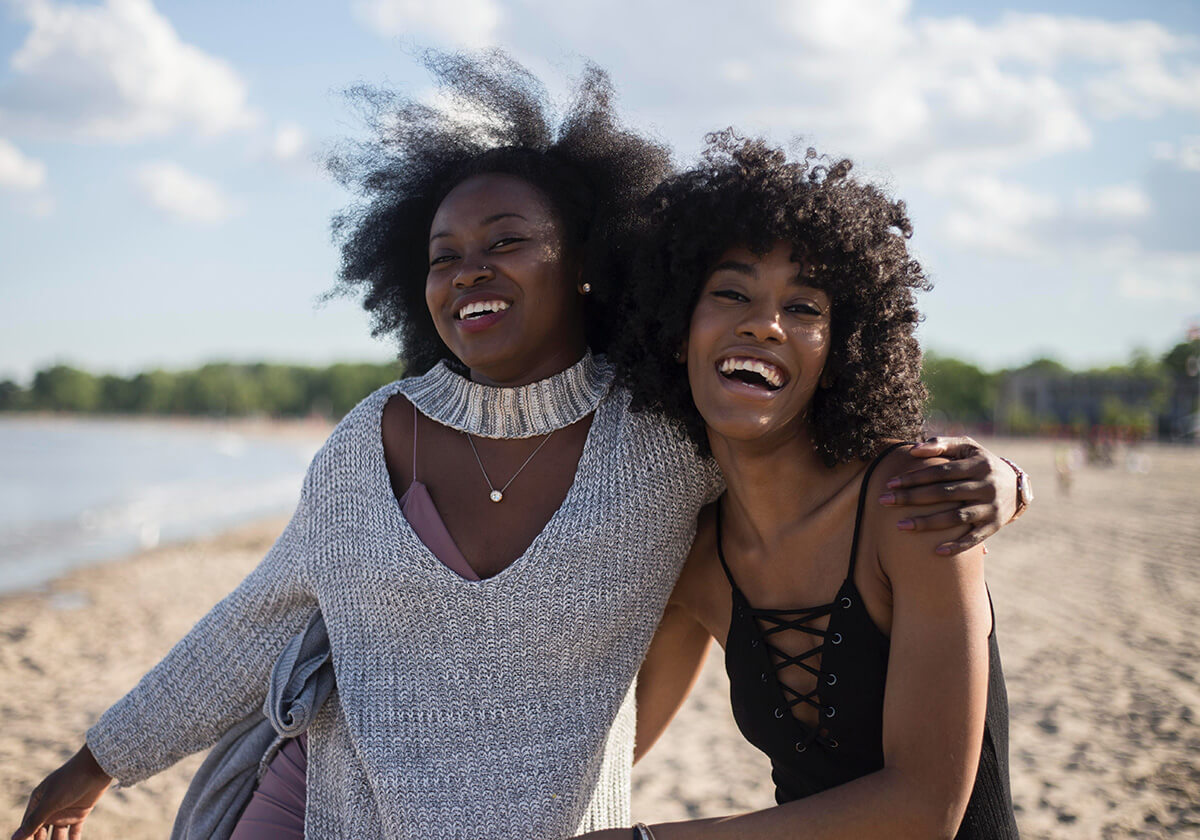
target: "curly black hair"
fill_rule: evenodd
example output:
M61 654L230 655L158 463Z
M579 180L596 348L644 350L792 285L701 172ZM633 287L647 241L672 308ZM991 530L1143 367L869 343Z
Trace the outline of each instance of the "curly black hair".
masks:
M931 287L919 263L911 257L906 246L912 230L903 202L891 200L880 188L850 178L851 161L828 162L811 149L799 161L761 140L748 140L729 129L710 135L699 166L665 180L648 199L623 304L627 326L610 349L621 382L632 391L634 408L657 411L681 422L700 452L709 452L704 423L693 404L687 377L674 356L688 333L690 319L702 286L722 253L739 245L764 255L779 241L791 243L794 257L816 267L812 283L831 295L831 348L823 379L832 380L815 394L809 415L815 447L828 465L872 456L887 439L912 439L919 434L926 391L920 380L920 348L913 334L919 319L913 292Z
M437 334L424 298L430 223L442 199L465 178L485 173L516 175L540 190L560 217L566 238L566 258L576 261L593 290L585 308L586 340L595 351L603 352L610 340L618 252L633 219L635 206L671 171L669 149L622 126L614 110L612 84L603 69L587 64L565 116L557 120L544 88L526 69L499 50L474 53L425 52L422 59L436 81L438 97L433 104L377 87L359 85L346 92L369 128L367 140L345 142L327 158L327 167L338 181L358 194L357 202L334 218L333 229L342 257L336 293L362 294L364 308L373 316L373 335L395 335L409 375L423 373L442 359L458 364Z

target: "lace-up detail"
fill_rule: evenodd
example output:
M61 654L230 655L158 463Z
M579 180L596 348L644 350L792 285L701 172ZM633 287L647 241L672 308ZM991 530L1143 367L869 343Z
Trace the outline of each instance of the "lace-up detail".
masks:
M819 665L827 644L831 643L831 633L810 625L815 621L830 615L836 607L834 602L825 605L795 610L748 609L748 614L760 624L765 645L772 658L776 681L784 695L786 705L777 710L779 716L789 713L795 716L796 706L807 705L817 712L819 720L833 718L836 714L836 708L822 704L820 693L823 686L836 684L836 676L823 673ZM795 631L819 638L821 641L802 653L791 656L771 643L770 636L789 630ZM782 679L781 674L787 667L797 667L812 675L815 681L813 689L803 693ZM837 748L837 742L831 738L827 727L819 726L812 738L826 747ZM797 750L801 751L808 745L797 742ZM840 644L840 634L832 635Z
M864 472L859 495L847 575L841 587L831 602L815 606L786 609L757 608L750 605L735 580L724 555L721 510L718 503L715 516L717 553L733 593L735 622L739 620L758 631L750 635L750 648L765 647L764 667L760 674L760 682L767 683L774 677L776 703L773 712L775 720L791 717L800 729L802 737L794 743L795 752L805 752L814 742L830 750L837 750L839 744L832 731L839 710L822 692L827 689L845 699L846 693L861 690L862 686L844 685L835 671L826 669L826 654L833 648L839 648L846 641L839 627L849 631L852 626L873 626L865 612L849 623L834 622L837 615L849 613L861 599L853 581L869 477L883 458L900 444L888 447L872 461ZM802 652L790 653L778 644L784 634L799 634L812 640L813 644ZM813 685L805 692L791 685L782 676L787 668L797 668L811 676ZM815 714L815 722L811 722L796 714L803 709L811 709ZM815 625L828 618L823 628Z
M793 609L766 609L750 607L734 581L724 557L720 509L718 505L716 516L716 534L719 560L740 602L734 609L757 624L773 673L762 671L761 678L765 683L773 676L782 696L781 704L774 709L774 717L781 718L788 714L809 731L802 740L796 742L795 749L803 753L813 741L834 750L839 746L824 723L836 716L836 707L823 704L820 695L822 687L837 685L837 675L824 673L821 664L826 647L842 643L841 634L817 627L814 623L831 615L840 606L844 607L846 600L840 593L836 600L823 605ZM773 638L790 631L802 634L817 642L801 653L789 653L775 644ZM814 677L813 689L805 692L790 685L781 676L786 668L799 668ZM796 716L797 707L810 706L819 717L815 728ZM757 638L750 644L757 646Z

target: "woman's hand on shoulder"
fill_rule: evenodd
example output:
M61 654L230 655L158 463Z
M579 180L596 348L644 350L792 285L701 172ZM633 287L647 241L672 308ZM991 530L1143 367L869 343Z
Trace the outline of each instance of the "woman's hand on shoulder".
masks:
M1011 520L1017 509L1017 475L1011 465L969 437L936 437L910 448L909 455L915 460L908 469L894 471L878 501L883 505L914 506L921 510L899 520L899 528L916 532L941 531L967 526L963 533L955 539L939 542L934 551L941 555L959 554L981 543ZM938 505L939 509L923 510Z
M902 495L890 486L894 481L893 476L954 466L955 462L940 457L915 454L916 446L901 446L889 453L878 466L871 478L868 492L879 499L880 505L873 514L868 509L866 522L874 522L881 559L888 556L894 561L901 556L940 561L951 555L962 554L974 546L958 545L970 541L977 526L970 508L954 497L954 484L920 486ZM957 551L947 551L948 539L956 545ZM915 500L908 498L915 494L919 497Z
M99 766L86 743L73 757L43 780L32 792L21 825L12 836L12 840L46 839L51 837L55 840L78 840L82 835L82 824L112 782L112 778Z

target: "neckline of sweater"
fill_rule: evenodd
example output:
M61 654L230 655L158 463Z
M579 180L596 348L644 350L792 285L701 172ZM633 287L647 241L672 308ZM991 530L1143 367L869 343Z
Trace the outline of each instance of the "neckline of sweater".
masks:
M615 368L601 355L593 355L589 349L577 363L553 376L518 387L496 387L475 382L454 371L443 360L421 376L405 380L404 393L422 414L440 424L478 437L493 438L526 438L544 435L573 424L594 411L612 386Z

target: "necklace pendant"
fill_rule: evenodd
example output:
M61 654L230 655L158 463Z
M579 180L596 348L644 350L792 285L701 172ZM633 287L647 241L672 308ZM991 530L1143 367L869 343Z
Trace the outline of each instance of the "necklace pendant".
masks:
M498 490L492 490L489 496L492 502L498 503L503 500L503 493Z

